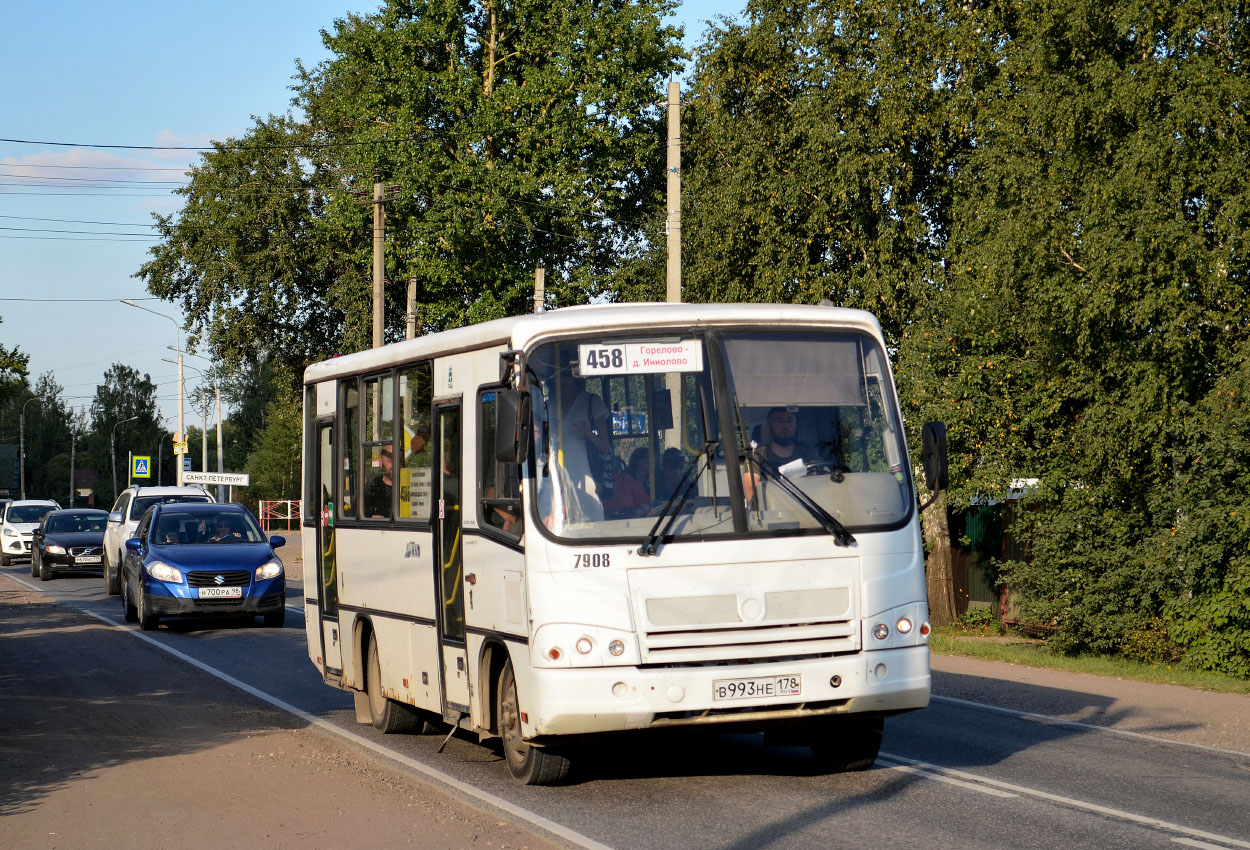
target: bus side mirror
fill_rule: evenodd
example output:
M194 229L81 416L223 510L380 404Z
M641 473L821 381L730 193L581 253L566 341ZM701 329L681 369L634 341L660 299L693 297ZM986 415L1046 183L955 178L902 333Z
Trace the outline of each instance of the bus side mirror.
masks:
M945 424L941 422L926 422L923 427L923 461L926 487L936 493L949 487L949 481L946 430Z
M495 452L496 460L503 463L524 463L527 458L530 431L532 427L531 398L530 393L521 393L516 390L508 388L497 391L495 442Z

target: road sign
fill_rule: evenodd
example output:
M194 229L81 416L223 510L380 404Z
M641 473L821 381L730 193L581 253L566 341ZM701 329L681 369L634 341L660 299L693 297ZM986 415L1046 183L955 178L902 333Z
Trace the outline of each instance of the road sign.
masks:
M184 484L203 484L216 485L245 486L249 484L250 476L244 473L188 472L184 472L183 479Z
M182 468L184 472L184 481L185 479L185 473L192 470L192 461L191 457L184 454L182 461Z
M188 441L174 441L174 453L177 455L184 455L188 454Z
M150 462L151 456L132 456L132 467L131 478L151 478Z

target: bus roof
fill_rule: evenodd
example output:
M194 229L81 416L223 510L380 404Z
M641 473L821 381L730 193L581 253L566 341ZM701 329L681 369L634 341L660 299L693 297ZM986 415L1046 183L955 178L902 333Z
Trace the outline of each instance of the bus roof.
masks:
M379 371L395 365L501 344L522 350L540 338L626 329L684 329L726 325L842 327L864 331L881 340L880 324L870 312L856 309L792 304L656 303L630 303L575 306L499 319L398 342L309 365L303 376L306 385L352 374Z

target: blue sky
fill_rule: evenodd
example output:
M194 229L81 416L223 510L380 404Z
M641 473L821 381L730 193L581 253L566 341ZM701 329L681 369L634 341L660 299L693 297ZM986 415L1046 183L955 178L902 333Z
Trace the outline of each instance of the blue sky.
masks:
M198 146L245 132L254 117L287 111L296 58L311 66L327 57L318 32L349 12L374 11L378 4L335 0L220 0L214 3L128 1L117 5L71 0L51 6L35 3L7 4L0 76L3 83L0 137L42 144L0 143L0 341L30 355L31 382L50 371L73 408L88 406L109 365L121 362L153 377L167 422L176 423L176 366L162 361L182 335L173 321L119 303L128 297L181 323L183 317L172 304L151 299L134 274L148 255L151 213L176 211L179 200L168 191L196 155L187 152L110 149L77 145ZM740 9L743 3L684 0L675 21L685 27L688 48L697 43L710 17ZM188 394L199 384L194 369L208 362L188 357ZM200 421L187 406L188 425Z

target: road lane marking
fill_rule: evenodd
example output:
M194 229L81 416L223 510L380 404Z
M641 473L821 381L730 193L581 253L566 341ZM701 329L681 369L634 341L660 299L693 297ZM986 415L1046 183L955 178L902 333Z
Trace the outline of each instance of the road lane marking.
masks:
M879 756L878 761L891 765L891 769L920 776L928 779L932 779L988 795L1004 798L1017 798L1019 794L988 787L981 784L964 781L945 776L940 773L905 764L895 762L892 757Z
M1126 737L1243 757L1248 755L1244 751L1164 738L1153 735L1101 725L1086 723L1038 713L1024 711L956 698L936 695L931 695L931 701L975 708L1030 720L1051 725L1063 725L1093 731L1105 732Z
M1205 850L1228 850L1222 845L1216 845L1184 838L1173 838L1172 842Z
M617 850L571 829L454 777L415 759L392 750L381 744L328 722L173 648L130 626L121 624L107 617L85 609L79 609L84 613L175 657L251 695L324 731L400 764L473 798L586 850Z
M1221 835L1191 828L1122 810L997 780L958 770L887 753L880 753L881 757L890 761L915 767L924 772L953 777L999 789L1010 791L1022 796L1027 796L1160 830L1218 843L1221 850L1231 847L1250 849L1250 843Z

